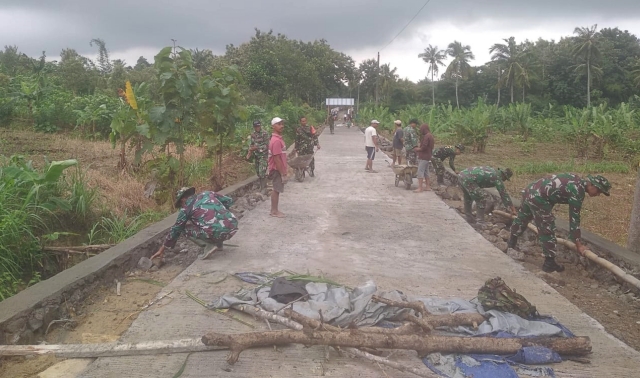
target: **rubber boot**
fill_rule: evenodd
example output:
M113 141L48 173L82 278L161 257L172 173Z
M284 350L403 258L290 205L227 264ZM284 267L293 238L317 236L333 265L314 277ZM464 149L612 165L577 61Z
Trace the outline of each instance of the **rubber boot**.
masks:
M442 175L438 175L437 178L437 184L440 186L446 186L444 182L444 177Z
M508 244L508 248L516 249L515 248L517 244L517 240L519 238L515 235L511 234L507 244Z
M479 206L476 210L476 222L477 226L481 226L485 225L485 209L483 208L479 208Z
M472 204L469 204L465 203L464 206L464 210L465 216L467 221L472 224L475 223L475 219L472 214Z
M485 214L491 214L493 211L495 207L495 203L492 201L487 201L487 203L485 209Z
M555 271L556 272L562 272L566 269L565 268L564 266L557 263L556 264L555 258L551 257L545 257L545 260L543 264L542 269L544 272L551 273Z

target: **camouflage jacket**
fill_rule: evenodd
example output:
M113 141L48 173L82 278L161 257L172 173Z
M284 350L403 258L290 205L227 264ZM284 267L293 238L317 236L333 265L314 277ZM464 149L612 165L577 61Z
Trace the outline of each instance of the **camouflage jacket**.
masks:
M580 225L580 215L581 207L585 197L587 181L572 173L560 173L562 174L553 175L542 178L530 184L525 190L524 199L540 207L550 210L556 204L569 204L569 209L570 231L568 236L574 241L581 238Z
M233 204L233 200L230 198L211 191L206 191L188 198L184 205L180 210L175 224L172 226L164 244L167 247L174 247L179 237L189 222L201 230L212 239L220 239L220 234L234 234L237 230L238 223L236 218L228 209Z
M439 148L433 153L433 157L439 159L443 161L448 158L449 160L449 165L451 169L455 172L455 168L454 161L456 156L455 152L455 148L452 146L446 146L444 147Z
M313 134L311 130L311 126L299 126L296 130L295 144L295 148L300 155L314 154L314 147L319 145L317 134Z
M512 205L512 201L509 195L506 191L500 172L491 167L485 166L473 167L463 170L459 175L461 183L465 181L471 181L481 188L488 188L495 187L499 192L503 205L509 209Z
M410 126L406 126L403 131L404 133L404 145L406 150L409 151L418 146L420 142L416 129Z
M258 148L254 152L254 154L267 156L268 149L268 145L270 140L270 135L266 131L262 130L260 131L255 131L251 134L250 141L251 139L250 146L255 146Z

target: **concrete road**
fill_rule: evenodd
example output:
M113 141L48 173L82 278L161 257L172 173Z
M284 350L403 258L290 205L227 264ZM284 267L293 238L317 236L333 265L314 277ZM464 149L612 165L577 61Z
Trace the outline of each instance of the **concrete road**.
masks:
M585 314L532 273L524 269L479 235L456 213L431 192L416 194L394 186L394 175L379 154L373 165L380 173L365 173L365 155L362 132L355 128L336 127L336 134L324 133L320 139L322 148L316 156L316 176L301 183L289 182L281 199L281 209L287 216L286 220L270 217L268 200L242 218L240 230L231 242L240 248L229 248L207 261L197 261L166 287L165 291L173 290L171 297L141 314L121 340L135 341L198 337L211 330L226 332L249 332L250 328L229 318L203 308L185 295L187 289L208 302L217 294L239 289L243 284L231 276L221 283L212 283L207 272L276 271L287 269L302 273L324 274L337 281L356 286L368 280L374 280L381 290L398 289L410 295L473 298L486 279L499 276L538 307L541 313L552 314L577 334L591 337L594 351L590 365L565 362L555 366L558 377L634 377L640 370L640 354L605 332L600 324ZM292 347L244 351L237 364L229 368L225 362L226 352L194 353L188 359L182 377L398 377L411 376L387 369L384 373L378 365L332 354L328 362L324 360L324 347ZM97 359L80 377L173 377L185 362L186 354ZM393 357L417 367L423 367L413 353L399 353ZM258 329L266 329L266 324L250 319Z

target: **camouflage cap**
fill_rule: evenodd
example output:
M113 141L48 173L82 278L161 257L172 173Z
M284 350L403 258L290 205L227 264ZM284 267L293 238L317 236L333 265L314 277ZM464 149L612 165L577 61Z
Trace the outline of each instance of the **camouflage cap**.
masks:
M176 194L176 201L174 204L175 209L180 207L180 202L182 198L191 196L191 195L195 194L195 187L183 187L177 191Z
M513 171L509 168L504 169L498 168L498 172L499 170L502 174L504 178L504 180L510 180L510 179L513 175Z
M455 148L459 149L462 152L464 152L465 148L463 144L459 144L455 145Z
M609 192L611 188L611 184L609 182L606 178L600 175L594 175L596 176L588 175L587 178L589 182L593 185L598 188L601 193L607 196L611 196Z

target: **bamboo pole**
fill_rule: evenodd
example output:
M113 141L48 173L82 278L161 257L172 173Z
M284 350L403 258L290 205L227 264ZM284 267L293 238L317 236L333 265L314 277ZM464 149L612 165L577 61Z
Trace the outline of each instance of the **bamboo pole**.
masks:
M625 282L632 285L638 289L640 289L640 280L629 274L619 267L606 259L600 257L590 250L586 249L585 252L585 257L597 264L613 273L616 276ZM557 238L557 243L561 244L576 252L577 250L575 243L565 239ZM508 213L498 210L493 210L494 214L513 219L517 218L516 217ZM529 222L528 228L537 234L539 229L530 223Z

